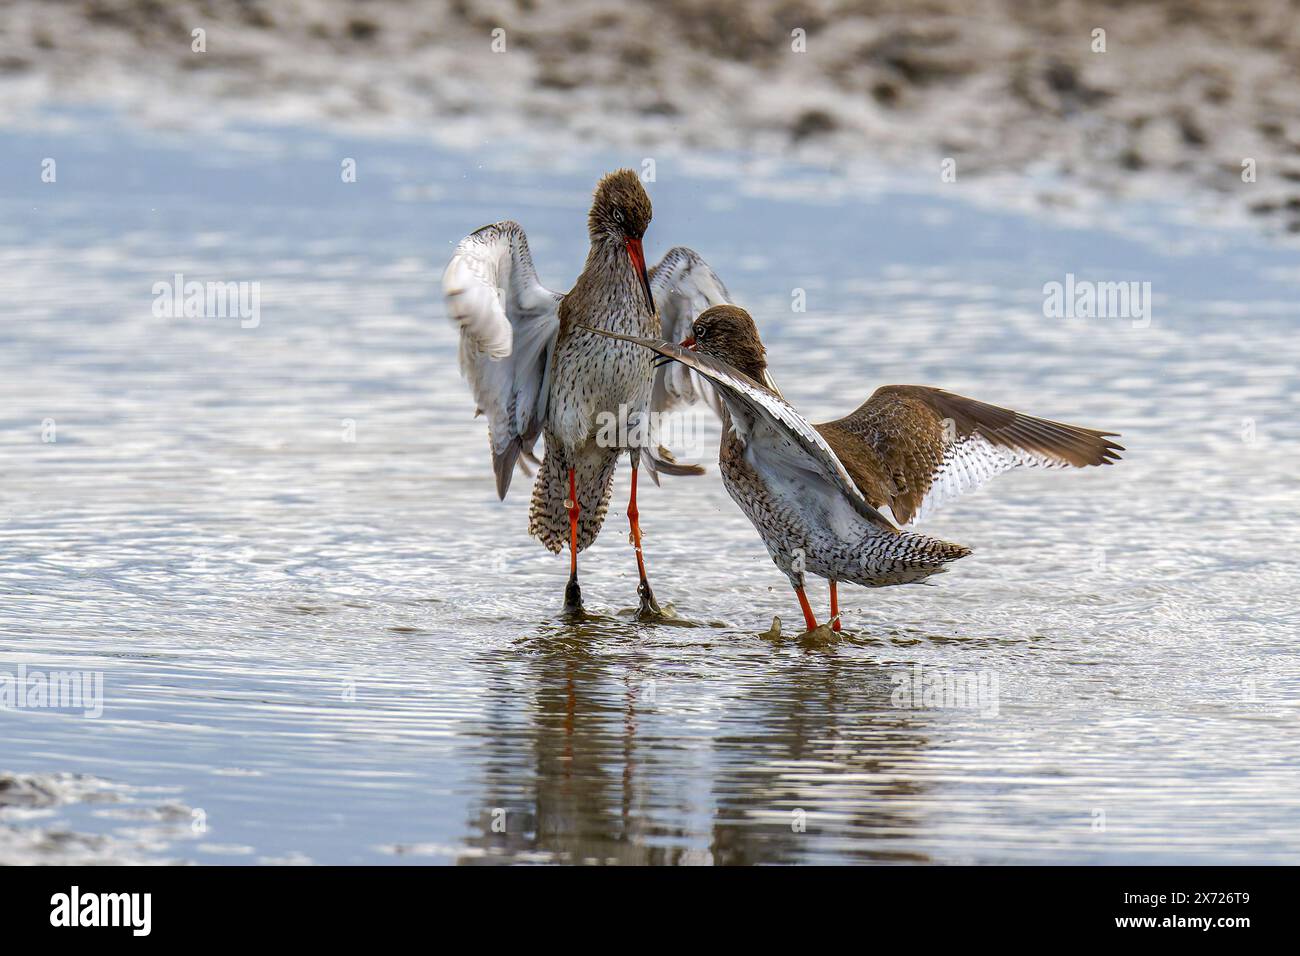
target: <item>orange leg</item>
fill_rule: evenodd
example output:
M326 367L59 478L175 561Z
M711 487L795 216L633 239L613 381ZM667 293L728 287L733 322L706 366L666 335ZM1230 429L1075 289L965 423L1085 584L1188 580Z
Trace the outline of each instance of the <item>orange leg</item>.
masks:
M811 631L817 628L817 623L803 588L796 586L795 591L798 597L805 620L806 630Z
M641 530L639 526L639 512L637 506L637 483L638 469L635 462L638 452L633 451L630 498L627 513L631 530L631 540L635 551L639 577L638 593L641 601L641 614L659 614L660 610L655 600L648 581L643 555Z
M577 533L580 511L576 491L576 475L574 469L569 469L569 499L565 502L565 506L568 511L570 524L571 564L571 576L576 578L577 568Z
M566 611L581 611L581 594L577 578L578 526L580 511L576 489L576 479L575 470L571 468L569 472L569 496L565 503L565 507L568 512L570 525L571 570L571 574L566 590L565 605Z
M832 630L837 632L841 631L841 624L837 593L837 583L833 578L830 582L830 611L832 619Z

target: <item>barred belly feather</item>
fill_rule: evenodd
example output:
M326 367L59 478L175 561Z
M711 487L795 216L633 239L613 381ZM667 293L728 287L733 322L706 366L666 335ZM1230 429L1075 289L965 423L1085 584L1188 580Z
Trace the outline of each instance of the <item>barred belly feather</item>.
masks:
M804 586L806 573L871 587L913 583L945 570L944 565L972 553L969 548L914 533L885 531L848 508L832 512L808 506L812 496L789 493L789 489L772 487L773 476L760 473L747 459L739 439L731 431L724 434L720 457L724 486L760 534L774 562L797 588Z
M569 517L564 504L568 497L568 465L562 456L548 451L544 458L534 485L530 509L529 533L540 541L550 552L559 553L569 542ZM593 442L578 454L573 464L580 508L578 531L578 551L584 550L596 539L608 510L619 449L602 449Z

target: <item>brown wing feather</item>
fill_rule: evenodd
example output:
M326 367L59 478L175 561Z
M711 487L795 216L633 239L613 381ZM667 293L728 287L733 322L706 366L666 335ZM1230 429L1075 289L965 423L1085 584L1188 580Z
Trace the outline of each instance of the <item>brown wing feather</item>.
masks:
M916 514L935 482L955 460L963 459L960 491L1018 463L1078 467L1107 464L1119 459L1122 447L1109 440L1114 434L1033 417L931 387L894 385L881 387L858 409L842 419L816 426L867 498L876 508L888 503L899 523L906 523ZM990 446L1015 454L972 464L972 456Z

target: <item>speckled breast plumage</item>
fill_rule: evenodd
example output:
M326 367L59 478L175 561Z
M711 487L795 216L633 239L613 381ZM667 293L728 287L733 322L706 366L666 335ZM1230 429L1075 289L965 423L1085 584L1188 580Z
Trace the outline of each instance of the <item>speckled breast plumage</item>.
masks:
M574 468L580 511L577 545L581 551L595 540L607 511L617 457L638 437L637 423L648 411L653 381L653 353L637 345L613 340L576 328L583 325L637 335L660 335L659 317L646 304L638 280L618 250L610 250L608 261L590 260L582 278L561 304L561 332L552 357L549 398L544 429L546 456L534 487L530 513L530 532L552 551L560 551L568 541L568 513L563 504L568 496L567 469ZM598 441L603 429L615 441Z

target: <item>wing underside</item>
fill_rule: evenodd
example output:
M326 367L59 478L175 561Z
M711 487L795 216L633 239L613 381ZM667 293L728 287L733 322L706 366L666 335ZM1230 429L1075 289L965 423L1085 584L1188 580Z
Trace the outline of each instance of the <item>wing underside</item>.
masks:
M477 229L458 244L442 279L449 317L460 332L459 358L461 371L469 385L479 413L487 417L498 495L504 499L520 455L531 456L545 416L551 353L559 330L558 307L562 296L547 289L538 280L524 231L516 222L504 221Z

